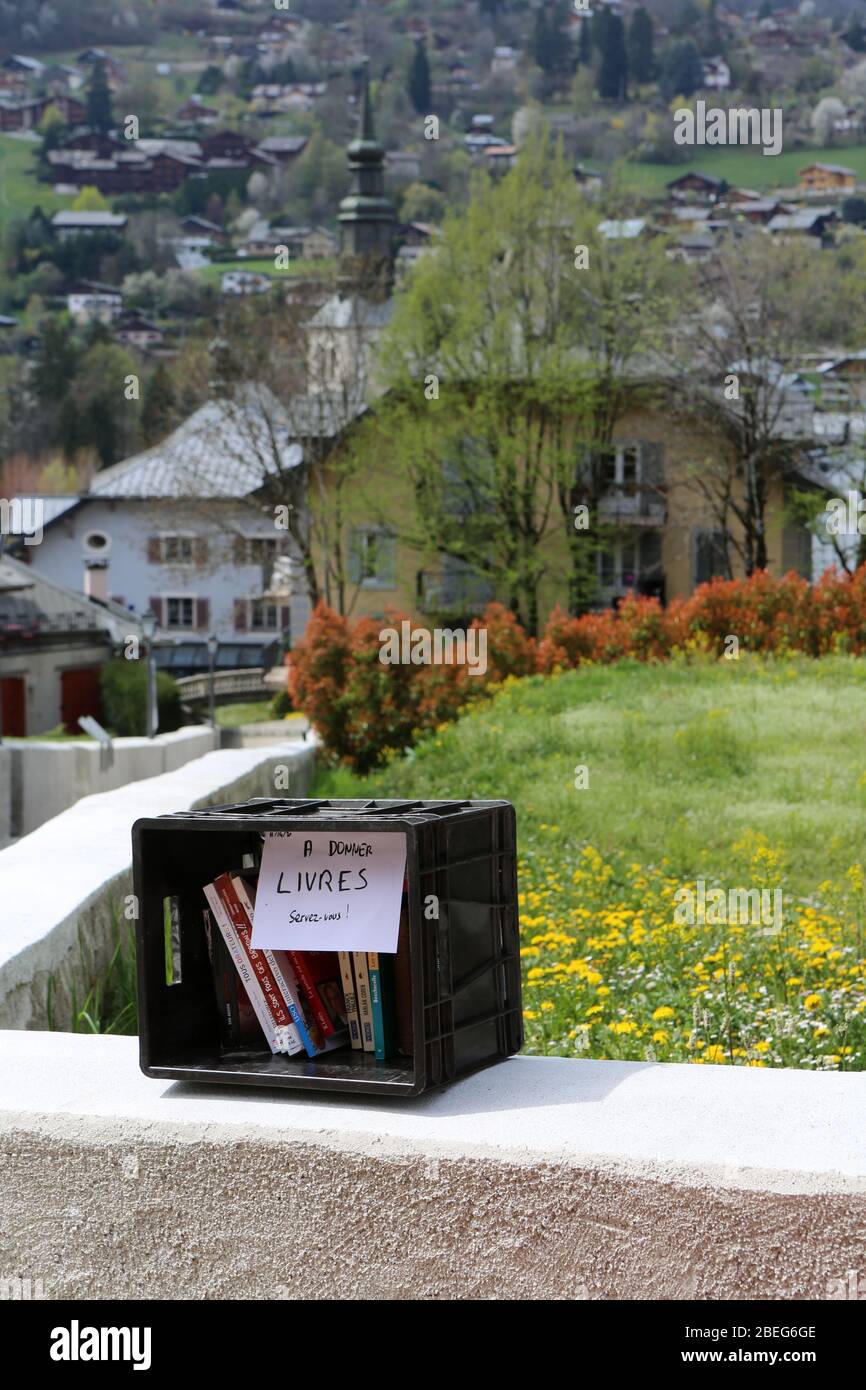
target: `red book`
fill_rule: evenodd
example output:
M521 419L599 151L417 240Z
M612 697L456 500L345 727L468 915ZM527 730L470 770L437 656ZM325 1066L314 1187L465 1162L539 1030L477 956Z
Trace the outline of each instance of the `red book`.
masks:
M215 888L257 977L263 994L278 1027L287 1027L293 1029L293 1020L273 978L264 953L251 946L251 927L245 911L239 900L228 873L224 873L214 880Z
M340 967L337 952L313 952L287 951L299 984L325 1037L331 1037L348 1030L348 1019L342 988Z

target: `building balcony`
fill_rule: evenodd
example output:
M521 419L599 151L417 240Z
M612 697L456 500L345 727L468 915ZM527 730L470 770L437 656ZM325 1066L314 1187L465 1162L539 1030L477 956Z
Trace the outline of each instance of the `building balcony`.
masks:
M657 486L637 485L612 486L598 501L598 512L600 519L615 526L658 528L664 526L667 518L667 506L665 492Z

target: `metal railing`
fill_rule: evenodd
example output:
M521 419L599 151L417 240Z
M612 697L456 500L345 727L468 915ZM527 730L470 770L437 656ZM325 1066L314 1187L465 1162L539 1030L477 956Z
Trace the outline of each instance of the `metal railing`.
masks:
M218 672L214 676L214 696L216 703L228 703L240 696L254 696L269 697L272 693L265 682L266 670L257 667ZM185 705L208 701L211 679L208 673L178 678L177 683L181 693L181 700Z

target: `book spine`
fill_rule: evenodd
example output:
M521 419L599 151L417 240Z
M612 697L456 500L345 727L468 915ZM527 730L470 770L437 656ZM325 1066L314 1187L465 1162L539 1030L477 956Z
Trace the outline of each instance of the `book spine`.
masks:
M357 1004L351 953L342 951L338 954L350 1036L351 1047L360 1051L363 1047Z
M264 952L271 965L275 980L286 1002L304 1049L310 1057L318 1056L322 1049L315 1040L312 1032L308 1029L301 1001L298 983L287 952Z
M215 880L215 886L221 897L233 926L249 959L278 1027L284 1030L285 1046L283 1050L290 1055L295 1055L304 1049L284 991L278 982L274 971L272 954L266 951L260 951L252 946L252 918L241 901L234 882L227 873Z
M315 1016L323 1035L326 1039L334 1033L334 1027L321 999L314 981L305 961L303 952L299 951L287 951L299 983Z
M316 1057L321 1050L315 1043L307 1027L300 999L298 984L286 952L264 950L262 953L272 973L276 985L282 996L298 1035L299 1046L296 1051L305 1050L310 1057ZM254 902L243 879L232 876L231 885L249 924L251 938L254 910Z
M353 955L353 959L356 981L357 1003L363 1048L364 1051L374 1052L375 1048L366 953L357 950Z
M271 1051L275 1053L285 1050L285 1041L274 1019L273 1014L259 985L246 952L230 919L219 893L214 884L204 885L204 892L213 915L230 955L245 986L250 1000Z
M393 1054L394 1048L393 956L370 952L368 956L368 970L375 1050L376 1059L383 1060Z

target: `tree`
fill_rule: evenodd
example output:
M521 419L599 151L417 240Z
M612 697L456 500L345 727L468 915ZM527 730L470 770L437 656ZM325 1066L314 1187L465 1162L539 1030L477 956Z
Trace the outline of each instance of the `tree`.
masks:
M196 88L197 92L203 95L214 95L223 86L224 76L220 67L210 63L201 73Z
M609 442L614 424L633 397L628 379L635 361L648 352L657 325L657 273L671 273L662 251L649 248L638 262L631 250L613 246L597 233L599 214L582 198L560 149L539 131L504 180L475 182L467 210L446 221L439 250L416 266L383 340L381 376L387 391L375 409L375 419L400 478L407 481L415 498L415 515L405 514L403 539L417 551L433 551L476 592L481 585L515 611L531 631L538 629L539 591L551 563L545 541L552 527L568 537L574 606L587 603L603 534L597 522L589 533L575 529L575 505L595 502L604 484L597 442ZM575 241L589 251L589 268L576 268Z
M604 99L622 101L627 95L628 63L625 40L625 31L622 19L617 15L610 13L601 31L601 60L598 72L597 85L598 95Z
M653 51L654 33L652 18L644 5L639 5L633 13L628 31L627 48L628 70L636 82L645 83L652 80L654 73L654 55Z
M861 226L866 225L866 199L860 196L855 196L842 200L841 211L843 221Z
M348 522L350 494L357 490L356 479L369 457L359 446L357 424L373 396L370 374L373 347L380 321L381 282L362 283L352 294L334 278L331 283L334 294L321 305L315 286L308 301L296 296L288 305L280 294L226 306L207 338L186 361L181 391L186 400L209 399L214 408L208 431L220 456L233 460L243 477L258 476L259 484L238 500L238 507L252 516L274 520L279 508L288 523L275 531L281 559L294 561L293 583L314 605L322 599L342 613L350 612L359 586L350 573ZM224 514L204 495L198 504L203 515L224 531ZM196 476L206 480L208 459L190 462L190 493L197 496ZM233 534L240 543L243 525Z
M546 0L536 12L532 43L532 52L535 62L544 74L548 90L552 89L570 69L570 41L565 32L565 19L566 11L560 0Z
M408 185L403 192L401 206L401 218L403 222L417 221L437 224L442 219L446 206L446 199L441 191L428 185L416 182Z
M812 401L799 376L799 363L816 340L821 301L838 272L801 247L789 242L784 257L769 239L756 234L721 250L712 262L695 267L695 284L689 299L701 309L680 317L669 351L678 387L668 396L672 425L678 428L700 420L702 429L724 445L712 458L696 458L689 485L701 499L711 525L720 536L728 574L735 554L747 575L768 566L767 507L772 488L800 475L808 461L812 443Z
M668 49L663 60L660 87L665 100L669 102L678 97L688 98L703 85L703 64L697 47L693 40L687 39L672 44Z
M811 124L818 144L824 146L834 144L836 122L844 119L847 113L844 104L837 98L830 95L819 100L812 113Z
M40 151L40 161L44 161L49 151L56 149L60 143L66 128L66 120L56 106L52 104L46 110L37 128L42 140Z
M141 426L144 442L149 445L157 443L169 433L176 423L177 400L171 374L164 362L159 362L156 368L146 384L141 414Z
M590 25L584 17L580 27L578 53L578 65L588 67L592 64L592 42Z
M95 186L85 185L74 200L72 206L72 210L77 212L106 211L110 209L110 204Z
M410 65L407 84L409 96L416 111L420 114L430 113L432 97L430 68L425 45L422 39L415 43L413 58Z
M859 53L866 51L866 37L861 16L853 12L850 17L845 35L845 42L852 51Z
M108 82L105 61L98 61L93 66L88 86L86 100L86 123L93 129L103 133L108 132L114 125L111 91Z

